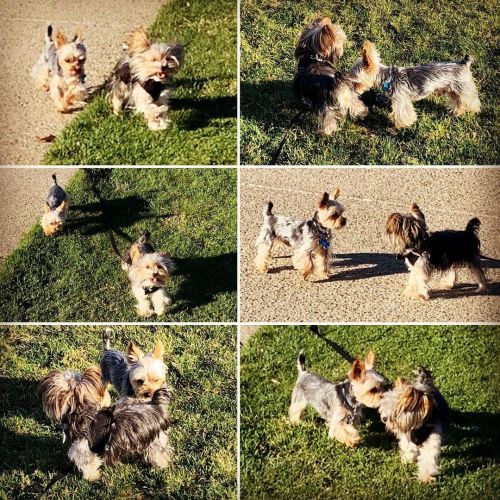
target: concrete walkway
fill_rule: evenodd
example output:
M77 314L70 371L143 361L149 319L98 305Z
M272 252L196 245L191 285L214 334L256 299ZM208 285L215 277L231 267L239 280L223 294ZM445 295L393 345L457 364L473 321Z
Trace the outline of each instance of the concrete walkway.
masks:
M386 218L393 211L404 211L412 201L417 202L425 214L430 230L463 229L470 218L477 216L482 222L480 234L483 254L500 259L500 218L498 211L500 192L499 170L478 168L470 169L350 169L346 168L318 169L246 169L241 170L241 232L240 249L241 322L472 322L500 320L500 271L498 262L488 262L490 287L488 294L478 295L475 291L475 283L467 270L459 271L459 288L451 291L434 291L435 298L427 302L408 299L402 296L408 277L404 264L391 254L383 239L383 230ZM306 218L312 215L319 194L326 190L332 192L337 185L341 188L340 201L346 205L347 227L334 233L332 249L335 254L332 277L327 283L309 278L305 283L291 266L289 248L275 249L271 272L263 275L254 269L255 243L262 221L262 206L268 199L274 202L274 213Z
M77 169L73 168L48 168L38 169L10 168L0 168L0 198L2 202L2 209L0 213L0 233L2 237L0 241L0 258L7 256L18 244L23 234L32 227L34 223L38 222L44 211L44 205L48 190L52 184L51 174L56 173L58 182L61 186L65 187L68 181Z
M0 31L0 107L2 111L0 118L0 164L40 164L46 150L50 145L37 142L36 136L57 135L75 114L63 115L57 112L49 96L36 88L30 74L31 69L42 50L45 30L49 23L69 36L80 26L83 31L87 52L86 74L91 87L101 84L109 74L120 56L121 46L133 28L142 25L149 25L154 19L161 5L162 0L115 0L59 1L51 0L36 2L25 0L0 0L0 19L2 27Z

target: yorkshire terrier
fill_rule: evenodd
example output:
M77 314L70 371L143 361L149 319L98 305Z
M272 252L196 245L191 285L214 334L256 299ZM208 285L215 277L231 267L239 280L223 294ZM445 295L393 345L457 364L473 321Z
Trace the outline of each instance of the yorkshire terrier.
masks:
M127 397L131 396L146 400L152 397L153 393L165 383L166 375L166 366L163 361L164 349L162 342L157 339L153 352L146 355L131 341L128 345L126 354L111 349L110 342L111 330L107 328L103 336L103 354L100 363L103 384L112 384L121 397Z
M56 174L52 174L53 185L50 187L45 204L45 212L41 219L41 224L43 231L46 236L53 236L63 231L69 207L69 200L67 195L63 188L57 184Z
M321 17L306 26L302 32L295 50L295 56L298 66L293 83L293 89L296 96L306 107L314 112L318 118L318 134L331 135L338 127L339 122L349 116L353 118L364 118L368 114L369 109L360 98L361 94L372 86L378 64L378 55L370 41L366 41L360 57L350 72L344 73L335 68L343 53L343 47L346 37L344 32L340 26L334 25L329 17Z
M468 267L475 278L479 282L478 291L481 292L487 289L487 280L482 267L480 249L479 229L481 224L479 218L474 218L469 221L464 231L452 230L447 230L430 233L427 228L424 215L415 203L411 205L409 214L394 213L389 216L385 228L386 236L396 252L403 258L410 272L408 285L405 291L405 295L415 298L429 299L429 282L433 273L440 274L445 289L452 289L456 284L456 275L459 268Z
M376 79L371 82L373 86L381 87L384 93L390 101L392 110L390 115L397 129L411 126L418 119L413 103L424 99L432 94L448 96L451 113L461 115L467 112L480 113L480 102L477 89L470 68L473 58L467 54L462 60L454 62L435 62L407 68L396 66L386 66L378 61L378 55L375 55L373 68Z
M170 91L174 75L179 69L183 61L184 49L182 45L174 43L152 42L143 29L136 29L132 34L128 45L123 56L115 67L113 75L108 87L108 94L111 100L114 114L119 114L126 108L131 108L144 115L150 130L161 130L167 128L169 121L166 116Z
M83 43L83 38L80 32L76 33L71 41L58 30L52 37L53 30L50 24L46 31L44 48L37 62L32 68L32 75L42 90L49 91L52 99L55 103L59 112L68 112L76 109L75 104L80 107L82 102L88 97L88 90L85 83L86 77L84 67L86 59L86 49Z
M435 481L438 471L438 461L441 449L442 436L449 422L449 407L442 395L434 385L431 373L424 368L419 368L414 382L397 378L394 388L384 393L378 410L382 421L386 426L387 430L395 435L398 441L402 456L402 460L407 463L418 462L418 479L423 482Z
M291 247L293 251L292 261L294 268L298 270L304 279L316 271L322 279L327 279L331 276L330 271L330 249L332 235L330 230L343 228L348 220L343 216L344 206L337 200L341 189L337 188L332 199L326 191L317 202L317 209L311 219L305 221L285 216L272 214L273 203L270 201L264 205L263 210L264 221L259 235L256 242L257 252L255 263L257 270L264 273L268 271L271 259L271 253L275 244L281 243Z
M161 468L167 467L172 457L173 451L169 443L169 414L166 405L170 403L170 395L167 388L159 388L152 396L151 401L146 402L127 398L112 406L108 392L102 383L100 370L96 367L91 367L83 373L56 370L49 373L40 383L39 390L44 412L62 428L64 439L68 438L70 445L68 456L86 480L93 481L100 477L100 468L102 464L115 465L127 458L139 455L148 463Z
M378 408L384 391L386 387L386 380L374 370L375 354L370 351L365 360L354 359L346 381L339 383L333 383L318 375L307 371L305 364L305 354L301 352L297 361L298 377L292 393L291 404L289 408L289 418L292 423L299 423L307 406L311 405L326 422L329 429L328 436L350 447L356 447L360 441L359 433L356 427L360 421L362 405L372 408Z
M147 231L142 231L138 240L133 244L125 255L122 264L122 268L128 272L128 276L132 285L132 292L137 301L137 311L140 316L148 317L155 313L159 316L164 314L166 306L172 303L171 299L165 294L165 289L166 283L174 269L174 265L170 254L166 252L162 253L155 251L150 241L150 233Z

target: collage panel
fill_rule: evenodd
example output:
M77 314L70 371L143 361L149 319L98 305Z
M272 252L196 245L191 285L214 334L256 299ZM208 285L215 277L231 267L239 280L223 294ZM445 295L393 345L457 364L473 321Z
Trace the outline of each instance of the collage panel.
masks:
M270 326L252 327L242 335L240 378L241 382L241 498L352 498L354 491L357 498L495 498L498 490L498 456L496 448L499 438L499 379L496 367L500 349L498 326L372 326L321 326L316 330L303 326Z
M236 498L236 364L236 327L208 326L115 326L110 330L100 326L11 326L1 328L2 361L0 365L0 419L2 450L0 473L0 490L4 498Z
M235 168L115 168L83 168L74 171L69 180L64 169L0 169L0 178L4 184L6 203L0 217L3 230L9 233L11 221L24 217L26 235L20 228L17 232L18 243L0 263L0 322L125 322L146 320L176 322L235 322L237 317L237 173ZM22 185L29 192L27 205L20 193L8 187ZM37 185L25 187L27 179L32 179ZM68 183L59 186L58 174Z
M242 322L397 322L498 322L500 318L500 300L498 254L500 238L497 204L499 180L497 169L375 168L244 168L240 174L240 313Z
M480 6L473 0L437 2L431 1L385 0L369 3L359 0L241 0L241 33L240 78L241 100L241 162L246 165L354 165L486 165L498 163L498 148L495 140L499 109L496 97L495 26L496 1L484 0Z
M3 71L0 77L2 115L0 119L0 164L105 165L235 165L237 158L237 0L137 0L70 2L37 2L27 10L25 4L12 0L4 0L0 8L2 17L8 21L0 37Z

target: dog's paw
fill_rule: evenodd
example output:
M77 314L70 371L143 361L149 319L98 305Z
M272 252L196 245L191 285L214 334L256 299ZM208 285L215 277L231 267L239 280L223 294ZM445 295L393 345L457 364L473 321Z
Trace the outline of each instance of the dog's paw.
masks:
M426 473L419 473L418 478L419 481L423 483L431 483L436 481L436 477Z
M154 311L148 308L149 309L138 307L137 308L137 314L142 317L151 317L154 313Z

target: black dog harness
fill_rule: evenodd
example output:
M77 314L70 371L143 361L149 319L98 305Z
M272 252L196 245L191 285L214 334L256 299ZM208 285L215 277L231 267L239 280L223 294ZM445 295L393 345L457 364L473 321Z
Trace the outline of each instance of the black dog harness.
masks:
M318 239L319 243L324 249L328 249L330 247L331 231L325 227L319 222L318 217L316 212L312 220L308 221L308 225L314 236Z
M354 396L351 391L351 383L347 380L341 384L337 384L335 388L337 395L343 407L349 411L346 421L349 424L353 424L359 407L359 404Z
M160 290L161 287L143 287L143 292L144 290L145 295L149 295L154 293L159 290Z

